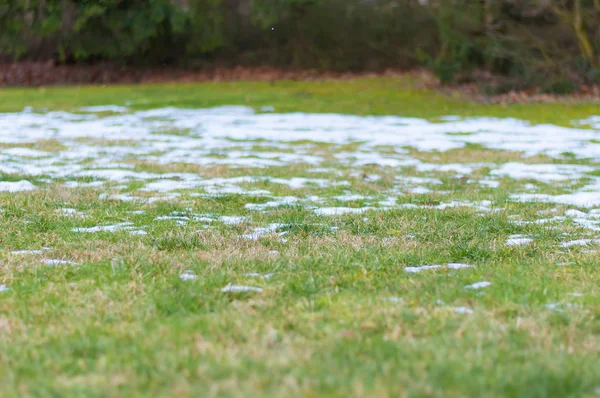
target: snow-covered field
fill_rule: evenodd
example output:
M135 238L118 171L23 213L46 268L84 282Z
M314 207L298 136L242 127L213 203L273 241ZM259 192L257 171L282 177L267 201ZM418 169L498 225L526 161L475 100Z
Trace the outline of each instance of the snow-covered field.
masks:
M256 396L271 390L274 396L354 396L381 396L380 383L399 396L454 396L512 395L524 386L540 385L537 396L573 396L596 389L600 375L598 303L600 299L600 115L567 122L562 126L531 123L518 119L449 116L429 119L306 113L274 113L272 107L257 111L237 105L202 109L162 108L142 111L108 105L47 112L36 109L0 114L0 353L1 382L17 385L22 376L31 381L16 390L91 395L94 388L111 396L140 395L194 396L193 392L208 391L207 396Z
M0 150L0 173L24 176L24 181L0 183L0 191L32 190L36 185L26 181L31 176L44 183L60 180L66 188L101 186L105 181L116 183L141 182L140 190L161 193L171 193L183 190L209 193L270 194L266 191L242 188L265 180L293 188L339 186L350 184L342 179L314 178L311 173L339 175L339 168L354 169L367 165L410 170L411 174L397 173L395 186L388 191L391 197L408 192L429 193L433 191L423 185L436 185L439 181L426 175L448 173L469 178L469 182L486 187L497 187L503 177L564 185L568 182L584 181L584 185L560 195L549 195L531 190L513 193L514 200L529 201L538 200L586 207L600 205L600 177L593 175L597 168L586 163L600 163L600 122L597 116L574 122L571 128L548 125L535 125L513 119L443 117L439 122L399 117L362 117L347 115L294 113L290 114L256 113L251 108L232 106L207 109L185 109L167 108L129 113L125 107L82 107L81 112L110 111L110 114L52 112L35 114L32 110L16 113L0 114L0 138L7 148ZM491 150L518 152L525 158L545 156L546 160L501 162L481 157L475 162L458 162L424 161L412 156L410 150L443 152L463 148L466 144L478 145ZM137 170L135 161L160 165L189 164L204 167L224 166L249 170L240 176L206 178L201 173L171 172L155 173ZM310 164L310 169L302 168L298 176L279 178L261 175L259 169ZM37 141L53 141L54 147L52 151L31 148ZM473 171L487 169L487 174L471 179ZM333 163L338 169L321 167ZM342 149L352 143L352 150Z

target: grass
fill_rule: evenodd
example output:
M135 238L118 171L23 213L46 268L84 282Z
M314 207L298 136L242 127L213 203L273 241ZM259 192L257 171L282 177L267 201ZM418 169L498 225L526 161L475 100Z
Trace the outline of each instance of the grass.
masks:
M140 155L123 160L137 171L151 173L188 173L206 178L265 177L236 185L246 190L268 190L270 195L211 194L206 187L181 189L161 202L146 199L168 194L143 190L154 178L65 189L64 181L95 182L101 178L4 174L0 181L31 180L41 189L28 192L0 192L0 284L7 288L0 293L0 388L3 397L281 396L336 397L588 397L597 396L600 386L600 277L596 245L561 247L566 240L598 239L598 231L578 224L572 216L541 223L535 220L563 215L575 206L511 201L509 195L534 189L536 193L568 193L592 180L600 167L594 160L573 159L568 163L589 165L597 171L561 185L497 176L498 189L476 183L491 177L493 168L506 162L541 163L568 161L472 145L444 152L421 152L411 148L380 147L372 153L398 154L435 164L456 163L482 164L466 178L457 172L372 165L352 166L335 155L366 150L358 143L339 145L300 141L283 148L264 142L232 141L235 150L249 147L257 158L273 153L316 155L324 160L319 167L301 162L262 168L156 162ZM0 110L17 111L27 107L71 110L84 105L126 104L136 109L170 106L201 107L225 104L273 105L277 111L338 112L361 114L398 114L432 119L445 114L516 117L540 123L568 124L599 112L587 104L498 106L476 104L413 88L405 80L365 79L357 81L249 83L74 88L7 89L0 91ZM74 145L140 148L136 136L127 141L97 138L1 144L2 149L25 147L60 153ZM368 208L363 213L323 216L314 210L329 207ZM281 181L295 177L324 179L330 183L292 187ZM438 205L454 201L475 204L488 199L496 211L481 210L475 205L442 208ZM77 232L73 229L112 225L131 222L118 231ZM529 245L507 246L506 240L518 233L534 239ZM298 200L253 211L247 204L266 204L290 196ZM411 194L408 177L429 178L418 185L431 191ZM259 287L261 292L223 293L228 285ZM409 274L404 268L438 263L441 268ZM488 287L473 290L465 287L480 281L492 282ZM447 263L466 263L473 268L449 269ZM68 260L69 264L45 265L47 259ZM273 227L255 240L243 237ZM167 135L187 136L188 131L173 129ZM110 196L125 194L138 200L120 200ZM379 203L395 196L395 207ZM30 254L16 254L15 250L40 250ZM194 279L183 280L181 274L194 274Z
M351 80L340 80L305 82L282 81L270 82L233 82L186 84L168 84L121 86L44 87L36 89L5 88L0 91L0 112L19 111L26 107L67 110L80 107L111 104L128 106L133 109L149 109L168 106L181 107L209 107L223 105L240 105L251 106L258 110L264 106L274 106L276 112L297 112L341 113L365 115L381 115L400 114L404 116L433 119L446 115L512 117L538 123L568 124L573 120L583 119L597 112L598 104L590 103L522 104L508 105L475 103L457 94L450 96L434 91L421 88L413 75L398 79L386 78L367 78Z

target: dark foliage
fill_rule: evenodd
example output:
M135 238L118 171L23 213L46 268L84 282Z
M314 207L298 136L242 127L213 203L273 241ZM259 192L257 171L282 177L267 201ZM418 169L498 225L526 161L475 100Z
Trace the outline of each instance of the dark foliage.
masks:
M40 61L51 60L61 63L105 63L152 66L170 64L193 66L264 65L293 68L312 68L335 71L366 71L387 68L408 68L425 65L435 72L443 82L468 81L486 71L502 78L495 78L489 87L499 92L517 88L540 87L547 91L568 91L581 84L600 82L600 0L233 0L1 0L0 5L0 56L20 60Z

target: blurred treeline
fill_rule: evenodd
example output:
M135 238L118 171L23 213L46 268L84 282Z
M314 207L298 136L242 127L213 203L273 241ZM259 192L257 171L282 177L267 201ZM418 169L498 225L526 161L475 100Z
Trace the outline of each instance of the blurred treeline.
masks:
M462 81L493 81L494 89L500 91L517 88L540 87L546 91L568 91L580 85L600 82L600 0L0 0L0 57L6 60L54 60L61 63L89 63L106 62L145 66L161 65L200 66L266 65L289 68L311 68L340 71L363 71L424 66L431 69L443 82Z

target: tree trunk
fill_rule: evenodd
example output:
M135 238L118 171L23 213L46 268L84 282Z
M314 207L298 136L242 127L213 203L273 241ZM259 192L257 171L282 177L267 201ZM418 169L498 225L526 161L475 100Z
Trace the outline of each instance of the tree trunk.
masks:
M594 48L590 40L583 20L582 11L581 0L574 0L573 21L573 26L578 42L581 52L585 59L589 62L594 66L598 65Z

